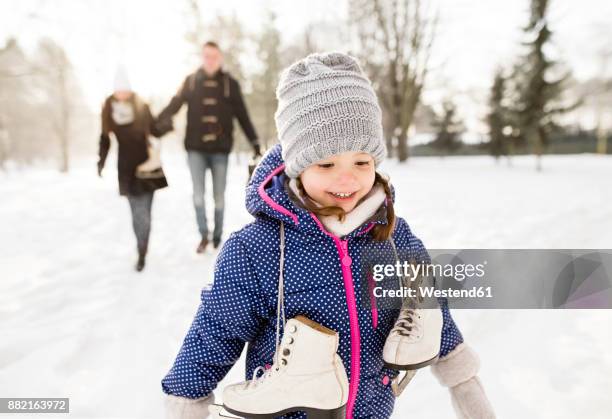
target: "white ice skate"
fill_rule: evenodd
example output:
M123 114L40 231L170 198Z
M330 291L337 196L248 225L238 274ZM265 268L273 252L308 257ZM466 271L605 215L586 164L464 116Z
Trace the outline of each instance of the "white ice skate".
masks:
M441 310L437 308L412 308L406 307L401 310L397 320L386 341L383 350L383 359L387 367L400 370L416 370L432 364L437 360L439 353L443 320Z
M309 419L345 419L345 406L348 400L348 378L341 359L337 354L339 336L337 332L300 315L286 321L284 310L284 256L285 240L284 223L280 223L280 263L277 308L276 347L273 365L266 369L259 367L255 369L252 380L246 381L226 387L223 392L223 405L212 405L210 411L215 418L241 417L263 419L271 419L289 412L304 411ZM281 318L284 332L280 340ZM227 411L230 415L222 412Z
M161 161L160 156L160 146L152 143L147 147L148 153L148 159L144 162L137 166L136 173L136 177L143 179L152 179L164 177L164 173L162 169Z
M443 319L440 309L404 308L400 312L394 327L387 338L383 351L383 360L386 367L404 371L403 377L401 372L392 382L392 389L396 397L400 395L415 375L417 370L432 364L438 360Z
M417 291L417 297L405 299L402 303L402 307L394 326L389 333L383 349L383 360L386 367L407 372L400 380L400 376L393 380L392 387L396 396L400 395L403 390L414 376L417 370L436 362L439 355L443 322L443 316L436 299L424 299L418 289L424 286L433 286L434 279L422 275L406 283L406 278L400 278L400 286L408 285ZM398 263L399 259L394 241L390 239Z
M443 319L440 308L430 309L405 307L401 310L394 327L389 333L383 349L383 360L386 367L403 371L391 383L394 396L399 397L419 369L432 364L438 360Z
M266 370L259 366L255 371L251 380L226 387L223 393L223 408L232 414L247 418L270 419L294 411L305 411L309 419L339 419L345 417L345 405L348 399L348 378L341 360L337 353L339 338L337 333L303 316L298 316L287 321L283 338L274 364ZM256 375L263 370L263 376Z

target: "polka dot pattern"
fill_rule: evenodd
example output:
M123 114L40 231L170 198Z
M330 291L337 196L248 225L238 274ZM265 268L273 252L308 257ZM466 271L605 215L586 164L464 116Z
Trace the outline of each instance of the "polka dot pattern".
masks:
M351 336L348 307L341 268L340 256L332 239L321 231L309 213L291 201L283 186L283 171L268 181L265 192L273 201L296 216L297 225L292 217L273 208L257 193L257 188L282 162L279 144L266 154L256 169L246 191L246 206L256 219L238 231L232 233L224 244L215 263L213 286L202 290L200 305L172 367L161 382L164 393L191 398L199 398L209 394L239 358L244 346L248 342L245 379L250 379L255 368L273 363L274 352L279 258L279 219L286 225L285 272L285 307L287 319L302 314L323 325L337 331L340 338L338 353L351 379ZM398 375L398 371L383 366L382 352L386 337L393 326L398 313L396 309L378 308L376 328L371 309L366 283L362 284L362 256L377 246L388 257L391 248L382 249L387 243L374 242L365 224L340 239L347 240L352 272L360 337L360 371L358 388L353 418L389 418L393 410L394 398L389 381ZM428 256L422 243L411 231L405 220L399 218L393 236L398 250L414 256ZM444 320L442 335L441 356L445 356L463 340L445 301L441 300ZM296 412L283 418L305 418L304 413ZM383 216L369 222L386 223Z

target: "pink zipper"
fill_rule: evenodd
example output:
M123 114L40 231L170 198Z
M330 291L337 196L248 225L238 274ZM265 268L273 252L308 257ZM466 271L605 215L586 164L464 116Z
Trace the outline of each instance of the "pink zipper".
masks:
M346 419L353 419L353 412L358 390L360 375L360 334L356 301L354 291L351 267L352 261L348 251L348 240L341 240L336 236L328 232L314 214L310 213L311 216L322 231L334 240L340 258L346 297L349 316L349 323L351 335L351 377L349 385L349 392L346 410ZM371 225L361 233L369 231L374 226Z
M351 267L352 260L348 252L348 242L340 240L334 236L334 241L338 250L341 260L342 270L346 294L347 303L349 314L349 322L351 334L351 378L349 386L349 395L346 412L346 419L352 419L354 407L357 395L360 372L360 334L356 304Z

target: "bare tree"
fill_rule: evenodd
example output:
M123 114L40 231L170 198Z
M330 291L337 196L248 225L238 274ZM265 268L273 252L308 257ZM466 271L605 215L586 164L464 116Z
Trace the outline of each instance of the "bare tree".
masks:
M41 80L43 87L48 93L49 104L48 109L53 133L59 145L60 159L60 172L68 172L69 168L69 153L71 126L71 111L72 106L71 95L73 90L72 81L72 67L64 50L52 40L44 39L39 44L38 71L41 76Z
M92 115L90 109L86 106L82 91L69 60L63 48L53 40L46 38L39 41L36 54L32 57L26 56L14 39L8 42L6 46L0 50L0 137L1 159L11 159L21 163L30 163L37 158L59 157L59 168L61 172L68 172L70 152L76 144L88 145L87 136L80 135L81 142L71 140L79 138L73 134L86 132L91 129Z
M336 21L332 22L324 20L315 20L307 23L303 29L294 39L282 42L285 46L282 51L281 58L282 66L285 67L296 61L301 59L312 53L324 51L337 50L342 50L346 48L348 36L346 25Z
M193 46L194 56L199 57L201 53L203 42L210 40L214 41L219 44L224 56L224 68L232 73L235 78L242 82L245 82L241 61L247 39L247 35L243 29L243 25L240 21L235 12L229 15L216 15L209 21L205 20L201 6L202 1L198 0L186 0L187 10L186 15L191 23L185 34L186 41Z
M204 35L204 29L205 25L203 19L200 7L200 0L186 0L186 22L188 27L184 35L185 39L193 48L194 55L198 55L200 53L202 44L204 41L203 37Z
M5 161L10 159L18 163L30 163L33 159L46 156L51 150L48 139L48 131L41 122L46 119L47 114L41 103L43 96L40 92L36 82L40 74L34 67L29 57L26 56L16 40L10 39L3 48L0 48L0 166Z
M371 79L378 93L384 113L383 121L388 150L391 156L396 151L399 161L404 161L409 157L408 134L426 81L431 53L436 31L438 16L425 7L420 0L349 0L349 19L356 42L357 52L366 71Z
M0 49L0 167L4 167L5 161L10 159L21 160L28 157L19 148L25 144L16 140L24 137L24 133L21 129L25 123L23 115L27 114L27 104L28 86L24 81L23 75L30 73L29 64L22 50L15 39L9 39L4 47Z
M276 130L273 116L277 107L276 90L279 74L282 68L281 60L280 39L280 33L276 26L276 14L269 9L263 31L256 37L257 47L257 55L262 65L261 71L253 76L253 91L251 95L251 101L254 105L253 110L254 119L258 122L259 131L261 132L262 143L263 149L267 149L273 142Z

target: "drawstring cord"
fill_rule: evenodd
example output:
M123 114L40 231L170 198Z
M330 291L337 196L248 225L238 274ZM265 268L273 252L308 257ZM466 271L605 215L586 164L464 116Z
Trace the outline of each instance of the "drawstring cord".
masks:
M285 235L284 224L281 220L280 229L280 252L279 275L277 306L277 313L276 330L274 359L273 363L278 371L279 362L278 361L280 345L280 339L281 319L282 317L282 328L285 329L286 321L284 299L284 265ZM259 366L253 371L252 380L246 383L247 388L255 387L258 383L262 382L275 371L271 368L266 370L263 366ZM260 371L264 373L261 377L257 377Z
M284 331L286 323L284 299L284 261L285 239L284 223L281 219L280 226L280 252L279 275L277 306L276 338L275 343L275 354L274 363L277 365L280 342L280 320L282 315L282 327Z

